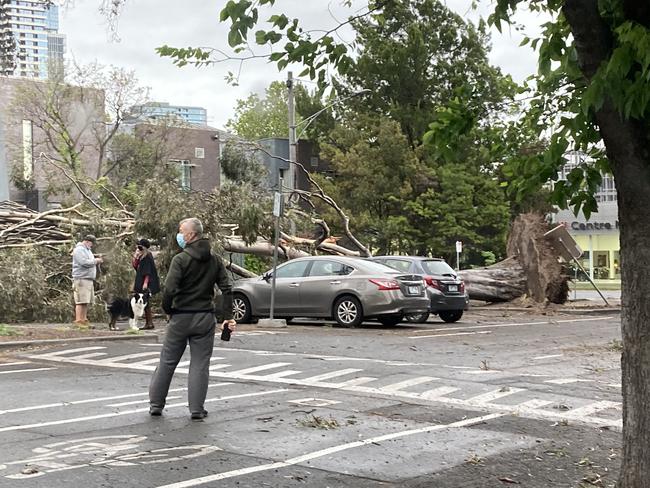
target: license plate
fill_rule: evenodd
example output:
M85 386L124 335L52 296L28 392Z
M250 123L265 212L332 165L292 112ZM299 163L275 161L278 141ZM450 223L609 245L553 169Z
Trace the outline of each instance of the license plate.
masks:
M415 286L409 286L408 289L409 294L414 295L418 295L421 293L420 288L421 287Z
M458 290L458 286L456 285L448 285L448 290L451 292L457 292Z

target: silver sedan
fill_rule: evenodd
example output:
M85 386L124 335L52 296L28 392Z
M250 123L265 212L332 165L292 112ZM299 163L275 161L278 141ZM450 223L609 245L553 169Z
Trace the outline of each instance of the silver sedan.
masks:
M365 319L375 318L385 325L396 325L407 314L428 312L429 305L422 276L397 272L381 264L356 258L332 256L314 256L292 260L277 267L274 313L275 318L291 319L295 317L334 318L340 326L355 327ZM240 280L235 283L233 294L234 319L245 324L258 317L268 317L270 312L272 273L268 272L260 277Z

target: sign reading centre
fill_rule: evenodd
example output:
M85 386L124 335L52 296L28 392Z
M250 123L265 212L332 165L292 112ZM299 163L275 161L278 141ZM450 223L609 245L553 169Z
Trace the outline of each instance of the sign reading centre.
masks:
M559 222L566 226L570 226L571 230L578 231L603 230L619 230L619 221L611 222L589 222L585 223L576 221L574 221L569 224L568 222Z

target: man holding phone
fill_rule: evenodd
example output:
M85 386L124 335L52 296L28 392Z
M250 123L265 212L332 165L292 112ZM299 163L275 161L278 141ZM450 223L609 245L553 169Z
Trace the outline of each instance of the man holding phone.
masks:
M203 237L203 226L200 220L193 217L180 222L177 243L183 250L172 259L165 281L162 302L163 309L170 317L158 365L153 375L149 388L150 408L150 415L157 416L162 414L171 381L176 367L189 343L191 353L188 380L188 402L192 420L201 420L207 416L204 404L208 388L210 360L213 351L216 322L214 304L215 284L221 290L223 297L223 308L224 320L221 327L234 331L236 323L232 318L232 284L227 274L225 265L219 256L212 254L209 241Z

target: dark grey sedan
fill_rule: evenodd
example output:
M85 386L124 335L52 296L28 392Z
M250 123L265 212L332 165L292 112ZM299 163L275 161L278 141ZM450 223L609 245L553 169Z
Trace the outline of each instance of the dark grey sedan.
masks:
M355 327L365 319L378 319L383 325L394 325L400 322L405 315L426 313L429 308L429 301L425 293L425 286L422 276L408 273L401 273L381 264L356 258L332 256L315 256L291 260L277 267L274 317L290 319L295 317L334 318L340 326ZM237 322L246 323L258 317L268 317L270 313L271 289L272 276L269 272L260 277L240 280L235 283L233 301L234 317Z
M469 308L469 297L465 289L464 283L453 269L443 259L412 256L377 256L369 259L375 262L384 264L400 272L419 274L423 276L427 285L427 294L430 299L430 309L428 313L420 314L407 314L406 319L411 322L421 323L426 321L430 313L438 314L443 321L451 323L459 320L463 316L463 311Z

